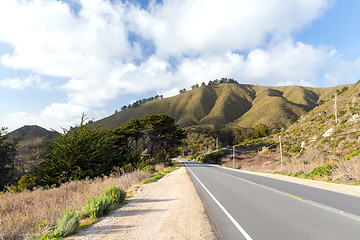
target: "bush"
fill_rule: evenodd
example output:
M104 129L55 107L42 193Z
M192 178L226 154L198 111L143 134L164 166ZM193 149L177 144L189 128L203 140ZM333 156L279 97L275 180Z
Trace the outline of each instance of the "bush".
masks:
M155 172L155 166L151 165L147 165L141 169L141 171L150 172L151 173Z
M190 160L197 159L197 157L201 154L199 153L194 153L190 156Z
M22 176L20 180L14 184L9 187L9 190L12 192L20 192L26 190L32 190L36 185L36 176L32 174L28 174L30 175L26 175Z
M97 218L103 216L109 212L113 204L113 200L111 197L105 195L101 195L101 196L89 197L82 209L82 214L84 217Z
M216 153L212 153L204 156L200 158L200 162L204 163L215 164L219 164L221 163L221 159L225 154L222 152L214 152Z
M114 186L110 186L104 190L103 195L108 197L112 198L113 202L116 203L121 203L125 200L126 196L126 192L122 189L118 187Z
M78 212L75 208L69 207L71 208L68 208L60 214L60 217L57 223L57 227L54 234L64 237L68 236L74 232L80 224L80 217Z
M310 173L314 176L324 177L329 176L332 174L332 171L334 167L331 165L329 164L323 167L320 167L314 168L312 172Z

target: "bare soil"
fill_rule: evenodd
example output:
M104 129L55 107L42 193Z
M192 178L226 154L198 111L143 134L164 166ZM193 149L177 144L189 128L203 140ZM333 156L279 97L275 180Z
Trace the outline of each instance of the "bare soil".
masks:
M189 239L193 240L212 239L216 239L209 220L205 212L201 201L184 167L167 175L155 183L141 185L136 189L133 197L128 200L126 205L104 218L99 222L73 236L69 237L68 240L95 239L130 239L134 240L153 239Z

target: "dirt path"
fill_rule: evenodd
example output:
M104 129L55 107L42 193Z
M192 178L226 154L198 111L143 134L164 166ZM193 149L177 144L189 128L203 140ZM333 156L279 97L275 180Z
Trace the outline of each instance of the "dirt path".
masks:
M125 206L114 212L89 228L67 239L71 240L96 239L130 239L134 240L153 239L189 239L193 240L208 239L216 239L209 220L204 210L203 206L189 177L184 166L154 183L143 185L139 187L134 195Z

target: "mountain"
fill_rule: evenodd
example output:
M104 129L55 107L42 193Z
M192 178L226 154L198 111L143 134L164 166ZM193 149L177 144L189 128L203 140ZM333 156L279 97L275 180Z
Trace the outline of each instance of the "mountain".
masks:
M27 125L8 133L10 134L10 138L14 138L24 134L23 140L25 141L34 139L39 138L44 138L44 141L49 141L53 139L56 135L56 133L47 130L41 127L34 125Z
M112 129L127 123L130 120L136 118L142 118L147 114L166 114L175 118L177 124L183 127L187 127L196 125L203 126L209 126L217 128L222 128L226 126L252 126L260 124L265 124L272 127L285 127L290 125L290 119L293 115L297 118L317 106L319 101L328 98L339 87L325 88L315 88L295 86L273 87L240 84L234 83L221 83L223 84L203 86L171 97L150 102L134 108L130 108L119 112L93 123L94 125Z

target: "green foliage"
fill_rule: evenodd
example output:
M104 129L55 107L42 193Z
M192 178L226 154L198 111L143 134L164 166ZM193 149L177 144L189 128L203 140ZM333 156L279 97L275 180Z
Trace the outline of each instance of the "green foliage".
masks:
M118 187L114 186L110 186L104 190L103 195L112 198L112 199L114 203L121 203L125 200L126 196L126 191Z
M36 185L36 176L33 174L30 174L22 176L20 180L9 187L9 190L13 192L20 192L26 190L32 190Z
M208 154L204 156L203 155L200 159L200 162L204 163L213 164L219 164L221 163L221 159L225 154L222 152L216 152L214 153Z
M324 104L325 102L325 101L321 99L318 103L320 105Z
M352 157L355 157L360 155L360 149L358 150L357 150L349 154L345 159L346 160L351 160Z
M290 123L292 124L296 122L297 122L298 118L296 115L292 115L290 119Z
M314 168L312 172L311 171L311 175L315 176L324 177L330 176L332 173L332 171L334 168L332 165L328 164L322 167L320 167Z
M199 153L193 153L190 157L191 160L195 159L200 155L202 154Z
M68 208L62 212L61 211L60 217L57 222L57 227L55 230L55 234L60 235L58 236L64 237L68 236L74 232L78 227L80 224L80 216L78 211L74 208L70 207L71 208Z
M347 111L347 109L341 109L338 111L338 115L339 117L344 115Z
M69 131L64 130L64 133L58 133L58 137L48 144L45 150L46 161L42 163L36 171L37 179L41 185L57 185L64 182L83 179L87 177L93 178L102 175L108 175L115 166L119 167L123 166L127 159L126 156L127 151L116 146L114 137L111 131L106 130L100 131L98 128L90 129L90 123L84 123L84 115L81 120L81 124L77 127L71 127Z
M32 236L28 239L33 240L59 240L63 239L59 234L53 233L48 234L46 233L41 233L43 234L39 234L41 235L36 237Z
M155 166L153 165L147 165L141 169L141 171L150 172L151 173L155 172Z
M194 152L206 152L209 148L211 149L215 147L216 141L214 137L207 134L201 133L196 133L194 132L189 134L188 133L186 141L187 145L186 149L189 151Z
M138 152L138 142L141 140L148 143L147 148L150 157L154 157L160 161L166 161L175 156L178 152L178 147L183 144L183 141L186 137L186 132L178 127L175 123L175 121L171 116L160 114L162 115L147 115L142 119L133 119L125 125L115 129L114 133L116 137L116 145L124 149L128 149L133 145L135 145L135 152Z
M346 86L344 86L341 90L337 89L336 92L339 96L341 94L348 90L348 87Z
M146 184L150 183L155 182L165 176L163 175L165 174L156 174L152 176L148 179L146 179L142 182L145 184Z
M101 195L99 196L89 197L82 208L81 212L84 217L91 218L96 218L101 217L108 213L111 209L111 207L113 204L113 199L110 197L105 195Z
M22 136L15 138L11 140L9 139L9 135L6 128L1 128L0 131L0 191L2 191L7 184L11 184L13 182L14 164L14 160L16 153L17 155L17 150L18 144L22 137Z
M163 160L168 160L172 157L176 156L178 146L182 145L183 141L186 137L186 132L178 127L175 123L175 119L167 115L159 114L161 115L146 115L141 121L144 127L146 136L148 137L151 142L148 149L151 157L153 157L158 155L162 151L166 153L166 158Z

